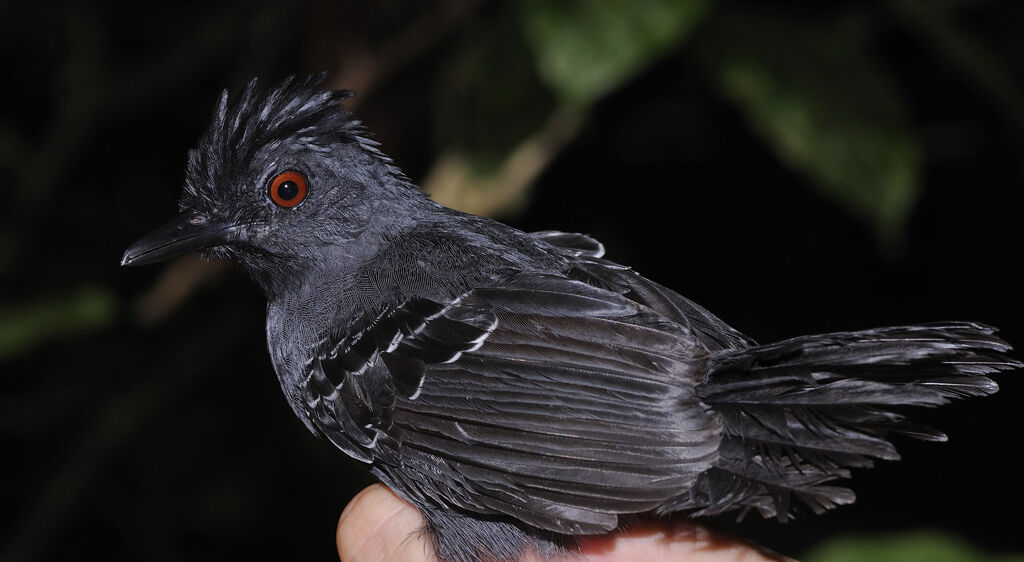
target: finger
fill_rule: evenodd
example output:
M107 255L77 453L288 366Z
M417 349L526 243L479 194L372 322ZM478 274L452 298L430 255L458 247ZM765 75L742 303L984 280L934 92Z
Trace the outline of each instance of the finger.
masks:
M716 533L699 524L687 519L678 519L674 521L649 521L605 536L581 539L581 550L587 561L657 560L681 560L699 562L779 562L791 560L754 544Z
M398 497L388 488L380 484L374 484L357 494L346 507L340 517L336 537L338 550L341 561L363 561L374 562L387 560L420 561L431 560L429 544L422 531L424 524L421 514L411 505Z

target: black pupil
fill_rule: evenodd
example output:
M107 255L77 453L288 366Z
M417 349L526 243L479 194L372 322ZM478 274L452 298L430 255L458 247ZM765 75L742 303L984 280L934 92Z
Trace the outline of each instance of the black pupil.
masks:
M293 181L289 180L281 183L278 188L278 196L282 199L287 201L295 198L299 192L299 186Z

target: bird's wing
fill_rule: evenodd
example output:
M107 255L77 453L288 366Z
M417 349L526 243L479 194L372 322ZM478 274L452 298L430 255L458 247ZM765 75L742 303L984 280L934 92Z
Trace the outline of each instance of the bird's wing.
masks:
M557 248L570 255L578 257L601 258L605 252L603 244L590 236L578 233L569 233L553 230L530 232L530 236Z
M616 527L618 514L649 511L683 490L715 461L721 420L699 402L693 387L703 377L707 352L688 330L619 294L567 278L543 274L520 274L500 286L476 289L446 303L415 299L385 312L362 331L337 340L311 366L306 392L313 422L340 447L358 458L379 463L388 450L398 453L378 472L399 483L406 493L483 513L504 513L544 529L573 534L602 532Z
M736 330L699 305L677 293L640 275L628 267L603 259L604 247L599 241L587 235L554 231L530 232L530 236L553 246L566 255L575 258L569 276L590 284L620 293L633 301L648 307L665 317L691 329L695 336L709 349L714 351L735 349L757 345L754 340Z

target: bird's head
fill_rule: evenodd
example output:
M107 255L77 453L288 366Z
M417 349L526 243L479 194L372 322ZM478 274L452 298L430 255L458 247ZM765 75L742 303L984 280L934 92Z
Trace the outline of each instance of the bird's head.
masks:
M243 264L269 291L269 282L324 259L327 249L357 258L367 243L352 243L369 232L381 232L411 218L417 203L427 198L401 174L365 133L360 122L340 107L340 102L353 94L349 91L317 90L323 74L300 80L288 79L264 92L257 92L255 78L232 105L226 90L219 100L210 128L189 153L179 214L171 221L133 244L124 255L122 265L143 265L195 250Z

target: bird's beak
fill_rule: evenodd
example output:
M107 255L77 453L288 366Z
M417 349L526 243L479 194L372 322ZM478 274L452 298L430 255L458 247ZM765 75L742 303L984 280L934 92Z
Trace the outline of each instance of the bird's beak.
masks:
M153 263L192 251L224 244L237 239L239 229L238 225L213 223L205 221L186 211L177 216L169 222L137 241L124 253L121 266L133 266Z

